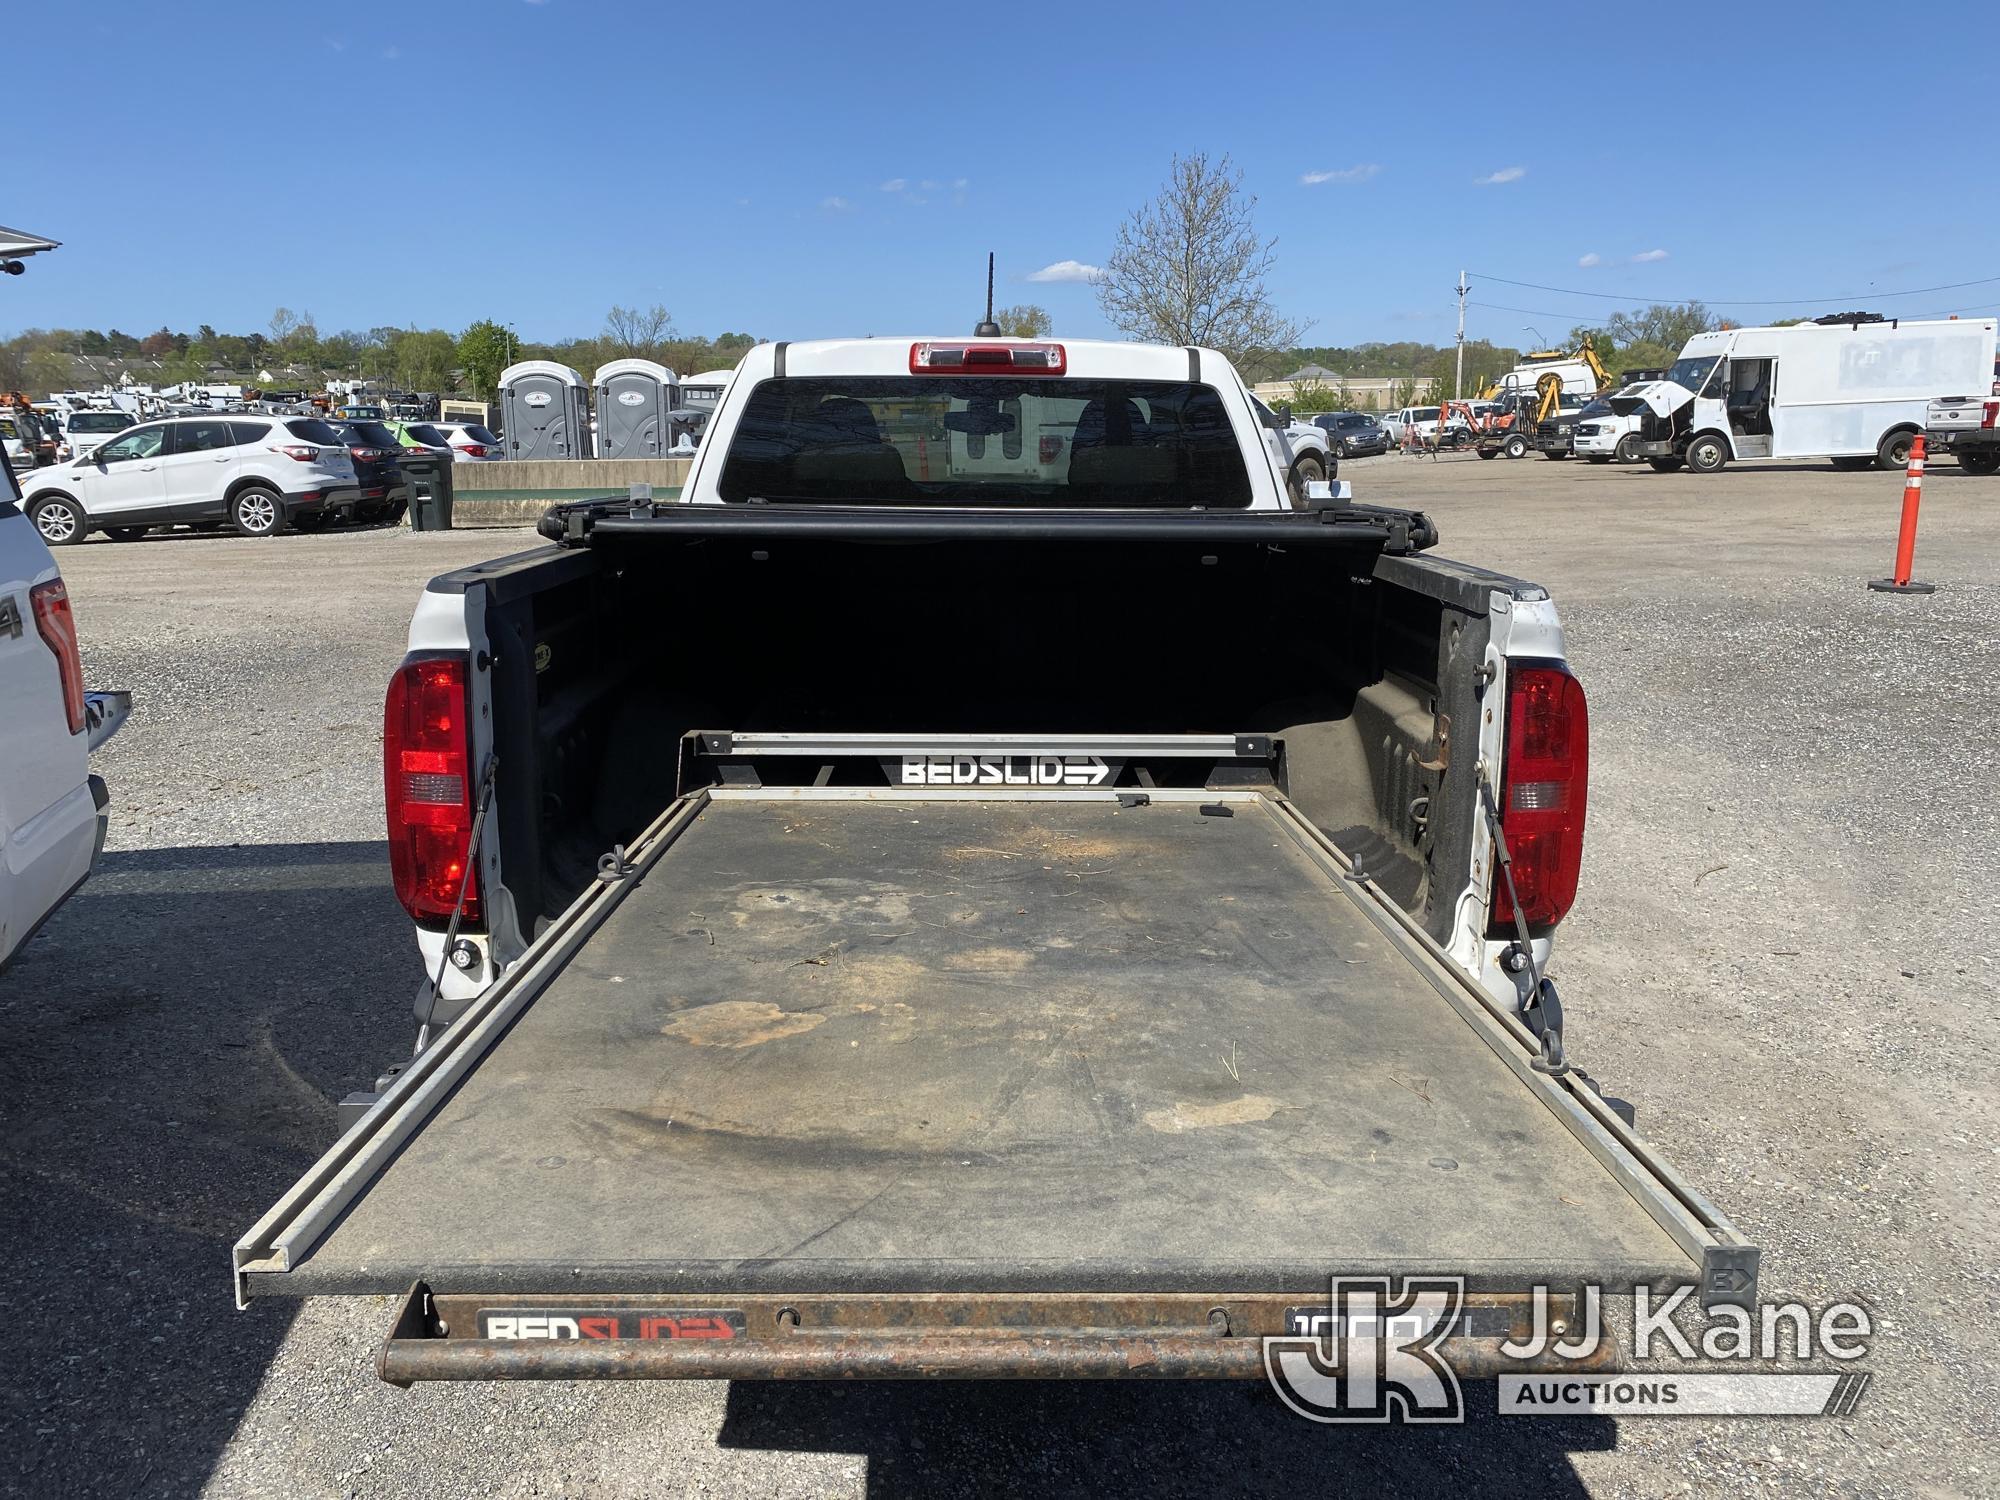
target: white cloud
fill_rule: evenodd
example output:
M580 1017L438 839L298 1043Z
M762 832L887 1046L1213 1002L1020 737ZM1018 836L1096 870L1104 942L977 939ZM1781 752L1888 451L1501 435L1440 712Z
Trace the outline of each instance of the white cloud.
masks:
M832 212L846 212L851 210L853 206L849 200L839 195L832 195L822 199L819 206L824 210Z
M1307 171L1300 176L1301 185L1318 185L1330 182L1344 184L1364 182L1372 178L1382 170L1379 164L1367 163L1344 169Z
M959 177L952 180L952 187L956 190L963 191L969 187L969 179L965 177Z
M897 177L884 181L880 186L880 191L887 193L901 193L909 186L906 178Z
M919 187L925 191L936 191L941 185L937 180L931 179L924 179L919 183Z
M1664 249L1652 249L1633 255L1630 259L1632 264L1642 264L1663 261L1669 258L1669 252Z
M1589 252L1578 258L1577 265L1582 268L1593 268L1602 264L1602 258L1597 252Z
M1475 180L1476 185L1499 185L1511 183L1520 180L1526 175L1527 169L1517 165L1502 168Z
M1102 268L1070 259L1052 263L1028 275L1026 281L1038 283L1092 283L1102 278Z

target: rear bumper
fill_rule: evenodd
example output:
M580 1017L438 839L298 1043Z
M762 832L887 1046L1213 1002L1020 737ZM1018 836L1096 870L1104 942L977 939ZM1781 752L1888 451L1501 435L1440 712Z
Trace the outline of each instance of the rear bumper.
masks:
M333 512L344 507L352 507L360 502L362 490L358 484L349 484L287 494L281 498L288 522L301 517Z
M815 1295L714 1298L680 1292L649 1298L578 1298L572 1295L436 1294L420 1281L409 1292L376 1359L381 1379L404 1388L420 1380L586 1379L1264 1379L1271 1358L1299 1358L1308 1339L1291 1320L1300 1311L1325 1307L1327 1288L1264 1296L1183 1294L1103 1296L1043 1295ZM1528 1360L1511 1359L1499 1347L1510 1339L1525 1342L1533 1326L1533 1299L1519 1292L1468 1296L1454 1331L1439 1344L1438 1355L1460 1378L1485 1379L1504 1373L1579 1372L1615 1365L1619 1346L1607 1333L1588 1354L1568 1359L1549 1351ZM562 1327L552 1336L486 1337L497 1319L518 1327L518 1318ZM1577 1297L1551 1298L1547 1311L1580 1327Z

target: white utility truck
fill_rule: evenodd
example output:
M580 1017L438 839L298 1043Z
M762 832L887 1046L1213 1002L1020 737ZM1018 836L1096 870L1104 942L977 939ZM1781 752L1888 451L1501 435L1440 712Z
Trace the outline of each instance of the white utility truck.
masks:
M0 968L5 966L34 932L87 877L101 856L108 826L108 792L103 778L90 772L89 756L115 733L130 713L129 693L86 691L75 618L66 588L50 551L24 511L10 470L0 464Z
M674 504L641 493L556 507L540 527L552 544L433 580L388 690L384 751L391 871L424 955L416 1054L356 1100L340 1139L234 1248L237 1296L402 1295L378 1368L384 1379L973 1376L1262 1378L1262 1339L1325 1319L1330 1273L1463 1275L1468 1309L1441 1347L1460 1374L1496 1373L1541 1284L1576 1318L1579 1285L1693 1284L1710 1303L1753 1299L1759 1255L1570 1063L1546 961L1577 888L1589 761L1587 707L1543 588L1428 553L1436 531L1421 513L1353 504L1322 484L1295 503L1248 391L1224 357L1195 347L957 338L765 344L745 356ZM1033 441L1035 471L1006 474L912 432ZM1532 1368L1575 1368L1557 1346Z
M1640 439L1633 452L1659 470L1717 471L1734 458L1831 458L1836 468L1902 468L1934 397L1983 387L1995 362L1995 318L1912 322L1852 312L1792 326L1717 330L1692 336L1664 380L1609 398L1614 412L1640 415Z

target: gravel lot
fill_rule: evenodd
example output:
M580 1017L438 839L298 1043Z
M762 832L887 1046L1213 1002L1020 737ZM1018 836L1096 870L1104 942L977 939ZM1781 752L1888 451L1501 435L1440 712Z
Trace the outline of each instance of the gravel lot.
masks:
M1918 573L1943 585L1930 599L1866 593L1891 558L1900 478L1758 463L1706 478L1546 462L1386 457L1348 464L1359 498L1430 509L1452 555L1533 577L1557 593L1594 715L1592 820L1583 897L1558 946L1574 1056L1639 1110L1639 1127L1765 1249L1766 1292L1868 1302L1880 1317L1872 1390L1854 1417L1835 1420L1505 1420L1476 1386L1467 1429L1310 1429L1259 1387L589 1385L389 1389L371 1371L389 1303L232 1309L228 1247L328 1142L334 1100L409 1046L416 949L387 887L376 746L381 694L423 580L533 542L527 531L99 542L63 553L93 684L134 689L135 719L100 759L116 813L107 864L0 980L0 1174L7 1248L0 1274L14 1350L0 1379L0 1481L7 1495L625 1495L1296 1490L1390 1493L1977 1495L1996 1493L1996 1150L1996 760L2000 691L2000 484L1936 466L1927 493Z

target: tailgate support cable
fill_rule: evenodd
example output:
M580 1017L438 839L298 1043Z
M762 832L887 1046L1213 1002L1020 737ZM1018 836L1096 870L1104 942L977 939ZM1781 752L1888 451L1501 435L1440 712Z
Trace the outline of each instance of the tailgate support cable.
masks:
M1565 1057L1562 1035L1563 1019L1560 999L1553 980L1540 973L1516 889L1510 854L1491 783L1483 771L1478 780L1480 797L1495 843L1499 873L1506 886L1516 931L1516 949L1527 969L1531 983L1529 993L1521 1004L1521 1017L1540 1042L1540 1055L1530 1061L1536 1071L1558 1078L1572 1070Z
M475 868L484 824L490 806L498 757L489 754L481 774L475 813L468 839L464 871L454 907L445 930L440 958L435 973L428 982L423 1014L412 1056L422 1053L429 1043L432 1015L440 997L445 967L449 963L457 939L465 903Z

